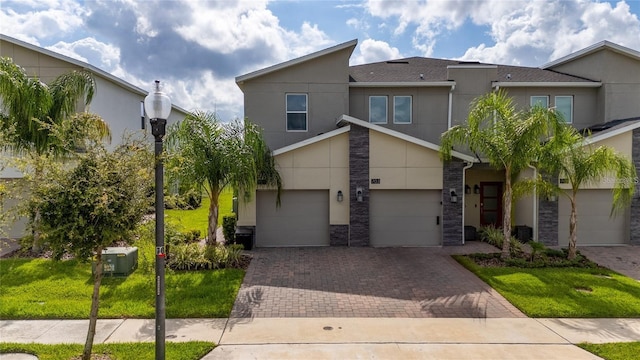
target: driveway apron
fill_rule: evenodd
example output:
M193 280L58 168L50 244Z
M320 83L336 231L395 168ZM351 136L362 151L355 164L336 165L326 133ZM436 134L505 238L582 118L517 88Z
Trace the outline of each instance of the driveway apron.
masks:
M234 306L231 316L236 318L261 317L406 317L413 318L436 317L473 318L524 317L522 313L486 284L451 258L451 253L496 252L495 248L483 243L469 242L466 246L439 248L356 248L336 247L314 248L263 248L252 251L253 259L248 269Z

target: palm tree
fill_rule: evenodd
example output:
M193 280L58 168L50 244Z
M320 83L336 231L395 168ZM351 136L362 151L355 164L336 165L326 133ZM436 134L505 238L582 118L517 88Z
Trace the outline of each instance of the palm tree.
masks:
M9 58L0 58L0 100L2 104L2 111L0 115L0 131L13 130L8 142L3 150L9 150L18 155L28 155L33 165L33 182L41 179L44 163L41 159L45 156L52 156L56 158L62 158L74 150L62 143L58 137L52 135L52 131L75 113L81 97L85 108L92 100L96 89L94 77L88 71L72 71L59 76L48 86L35 77L28 76L25 70L16 64ZM86 116L88 117L73 117L75 120L74 129L93 128L102 138L110 138L110 132L107 124L98 117ZM30 216L32 225L39 220L38 210L34 209ZM39 251L37 231L34 235L33 252ZM77 131L76 134L86 134L86 131Z
M505 174L503 201L503 232L504 238L501 257L506 258L510 256L509 250L511 234L511 219L513 195L513 186L519 174L538 158L542 145L541 140L549 136L560 125L561 121L556 112L539 107L535 107L526 111L517 111L512 100L503 90L489 93L474 100L466 124L454 126L442 135L441 146L441 155L444 160L450 159L452 150L454 145L466 146L472 152L488 160L491 166L497 169L503 169Z
M219 195L228 186L243 190L245 195L252 194L258 183L277 187L278 191L281 187L281 179L275 167L275 162L258 126L248 121L242 122L238 120L227 123L220 122L215 113L199 111L192 112L182 121L173 125L169 130L167 140L167 147L170 159L170 167L176 168L175 177L182 185L192 186L205 191L210 200L208 219L207 245L216 245L216 231L218 223Z
M567 179L570 190L565 191L556 186L556 193L567 197L571 205L569 232L568 259L575 259L577 249L577 211L576 202L579 190L585 184L599 182L606 178L610 178L614 183L611 215L615 215L631 203L635 189L637 178L636 169L630 159L618 153L614 149L605 146L593 147L586 140L575 128L565 125L550 141L548 145L559 144L549 147L554 150L544 151L541 161L542 166L550 172L558 174Z

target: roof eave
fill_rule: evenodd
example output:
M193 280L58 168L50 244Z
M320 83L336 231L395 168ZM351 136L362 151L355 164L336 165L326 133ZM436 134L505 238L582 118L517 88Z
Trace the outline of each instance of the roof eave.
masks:
M627 132L632 131L640 127L640 121L636 121L627 125L611 131L600 133L595 134L588 137L584 140L587 144L591 144L608 139Z
M350 82L348 87L355 87L353 88L362 87L449 87L457 85L455 81L424 81L422 82Z
M345 126L331 131L323 134L318 135L313 137L290 145L277 149L272 152L272 155L275 156L279 155L307 146L338 135L348 132L351 128L349 126Z
M525 82L496 81L492 82L492 87L558 87L568 87L591 88L596 88L602 86L602 82L551 82L553 81L545 82Z

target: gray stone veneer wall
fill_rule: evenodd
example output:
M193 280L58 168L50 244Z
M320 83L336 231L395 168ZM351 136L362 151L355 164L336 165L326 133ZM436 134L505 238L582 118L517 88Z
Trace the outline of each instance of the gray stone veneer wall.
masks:
M548 246L554 246L558 245L558 218L559 214L558 209L558 201L550 201L545 197L539 197L538 210L538 241ZM552 182L557 184L558 180L558 176L552 176L547 174L543 174L544 178Z
M442 242L443 246L456 245L463 245L463 219L462 198L464 194L462 187L463 181L463 173L464 163L459 161L445 161L443 165L443 179L442 202ZM456 203L451 203L450 189L455 189L458 198Z
M635 184L636 187L630 210L630 243L634 245L640 245L640 182ZM640 176L640 128L633 129L632 138L632 160L635 165L637 175Z
M349 187L350 207L349 246L369 246L369 130L359 126L352 124L349 134L349 165L350 183ZM356 187L363 187L363 202L356 201Z
M330 246L348 246L349 229L349 225L330 225Z

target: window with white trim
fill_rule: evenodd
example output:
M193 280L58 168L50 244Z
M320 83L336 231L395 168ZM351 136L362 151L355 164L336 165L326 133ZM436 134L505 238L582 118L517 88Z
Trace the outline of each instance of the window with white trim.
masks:
M549 97L545 95L546 96L531 96L530 99L530 105L531 107L540 106L544 108L548 108L549 106Z
M412 124L412 96L394 96L394 109L393 120L394 124Z
M388 111L387 108L387 96L369 96L369 122L377 124L386 124L387 122Z
M287 131L308 131L308 94L286 94L286 127Z
M555 96L555 107L558 113L562 114L564 121L568 123L573 123L573 96Z

